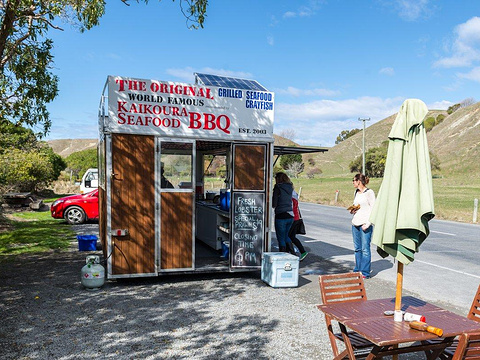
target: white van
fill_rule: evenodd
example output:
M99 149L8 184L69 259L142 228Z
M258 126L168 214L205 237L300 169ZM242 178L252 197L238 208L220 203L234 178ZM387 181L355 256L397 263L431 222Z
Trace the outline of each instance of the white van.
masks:
M98 169L96 168L90 168L84 173L80 186L80 193L82 194L87 193L94 190L98 188Z

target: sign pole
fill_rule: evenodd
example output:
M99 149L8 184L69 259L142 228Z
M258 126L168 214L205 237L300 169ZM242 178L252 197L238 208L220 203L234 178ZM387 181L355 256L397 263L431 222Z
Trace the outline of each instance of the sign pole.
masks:
M365 164L365 122L370 120L370 118L358 118L359 121L363 121L363 148L362 167L362 172L365 176L366 175Z

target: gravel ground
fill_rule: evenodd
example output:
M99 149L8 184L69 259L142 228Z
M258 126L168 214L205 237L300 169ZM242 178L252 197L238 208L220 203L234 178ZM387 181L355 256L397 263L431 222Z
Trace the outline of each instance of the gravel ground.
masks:
M72 246L68 251L54 252L38 255L22 255L13 260L0 260L0 346L2 359L230 359L331 359L332 354L322 313L314 305L319 303L318 274L349 271L336 264L310 254L301 264L298 288L272 288L260 280L260 273L161 276L157 278L108 281L99 291L86 291L80 283L80 271L89 252L78 252L76 239L72 239ZM369 279L366 286L370 298L392 296L393 284ZM77 229L79 233L94 233L97 224ZM417 359L412 355L400 359Z

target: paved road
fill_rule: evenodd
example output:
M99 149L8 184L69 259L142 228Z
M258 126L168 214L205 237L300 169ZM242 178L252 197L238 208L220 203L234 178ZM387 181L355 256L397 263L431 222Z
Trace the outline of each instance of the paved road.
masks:
M413 263L404 267L404 289L428 301L452 304L451 310L457 309L460 314L467 313L476 290L480 282L480 226L449 221L431 220L430 225L431 234L421 247ZM344 208L307 203L300 203L301 209L306 225L307 235L299 237L304 244L311 253L349 269L354 267L353 245L351 231L351 216ZM372 275L374 279L389 282L394 290L396 278L396 264L391 257L384 259L377 254L374 246L372 246ZM98 224L92 223L73 227L78 234L98 234ZM301 267L301 274L306 276L319 274L317 268L305 260Z
M403 288L419 295L427 301L440 301L452 304L462 311L470 307L475 292L480 282L480 226L449 221L431 220L430 225L431 234L421 247L413 263L404 267L404 281ZM331 261L353 268L354 264L351 230L351 215L343 208L301 202L300 206L306 225L307 235L300 237L304 244L315 254ZM372 246L372 276L391 282L393 287L396 279L396 265L391 257L384 259L377 254L374 246Z

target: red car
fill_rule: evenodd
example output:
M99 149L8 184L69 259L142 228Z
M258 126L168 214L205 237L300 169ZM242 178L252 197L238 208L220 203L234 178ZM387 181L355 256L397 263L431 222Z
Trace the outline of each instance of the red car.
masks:
M83 194L69 196L58 199L53 203L50 210L53 218L61 219L63 218L70 224L81 224L92 219L98 219L99 214L98 207L98 188L96 190Z

